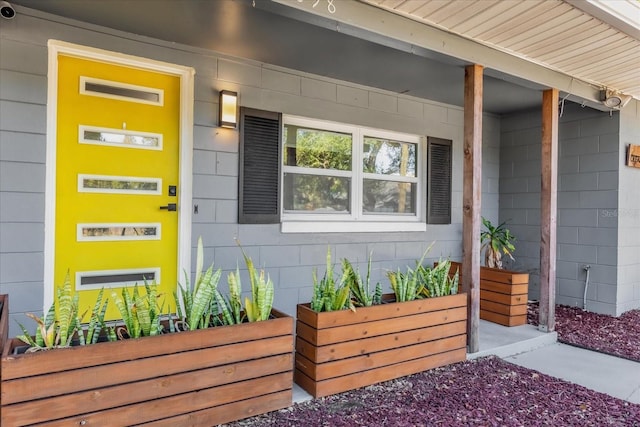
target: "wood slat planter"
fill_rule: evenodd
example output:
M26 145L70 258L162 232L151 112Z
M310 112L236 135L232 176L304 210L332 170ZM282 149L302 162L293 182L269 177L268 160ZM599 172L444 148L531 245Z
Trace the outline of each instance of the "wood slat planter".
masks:
M46 426L67 426L71 425L106 426L140 424L162 426L211 426L287 407L292 404L293 338L293 318L273 309L273 320L113 342L13 355L13 349L23 344L15 339L5 347L0 364L0 425L13 427L36 424Z
M526 324L529 274L480 266L480 318L486 320L506 326L518 326ZM452 271L458 268L462 271L461 263L452 262Z
M8 340L8 332L9 328L8 319L9 316L8 295L4 294L0 296L0 354Z
M466 293L451 296L398 303L393 302L375 306L357 308L355 312L348 310L317 313L310 309L309 304L297 305L295 382L316 398L342 392L461 361L466 360L466 332L467 298ZM393 295L383 296L388 301Z

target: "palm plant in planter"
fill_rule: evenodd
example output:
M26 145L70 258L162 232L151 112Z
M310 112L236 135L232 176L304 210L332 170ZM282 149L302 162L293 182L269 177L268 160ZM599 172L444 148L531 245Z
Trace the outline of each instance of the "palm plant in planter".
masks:
M480 267L480 318L507 326L518 326L526 324L526 317L528 294L528 284L529 274L510 271L503 269L502 256L505 255L514 260L513 255L515 238L506 226L506 222L502 222L498 226L494 226L490 221L483 217L482 220L484 228L481 233L481 250L485 250L485 267Z
M439 297L424 290L426 285L418 279L417 269L399 270L388 276L397 282L394 287L399 294L376 295L382 291L378 284L373 292L369 289L370 258L366 282L353 277L358 275L348 261L343 261L342 279L334 284L334 292L326 288L327 282L316 282L315 289L324 285L325 294L340 295L340 289L351 288L351 304L337 305L341 310L322 310L326 305L301 304L297 306L296 358L295 381L303 388L316 397L330 395L463 360L466 358L466 294L455 294L456 287L445 283L436 285L438 289L447 289L454 294ZM332 266L328 261L326 277L332 277ZM349 276L355 279L350 281L355 286L346 286ZM426 268L422 272L430 276L432 270Z
M490 221L482 216L482 223L485 228L481 233L481 251L485 250L485 265L488 267L502 269L502 253L508 256L514 261L512 254L515 249L514 242L515 238L506 227L506 222L502 222L498 226L494 226Z
M195 281L201 285L193 289L184 288L192 302L182 313L193 330L140 337L108 342L87 346L74 346L18 355L13 355L13 348L22 342L17 339L5 346L0 362L2 374L0 381L0 425L19 426L46 423L50 425L123 425L138 424L211 426L289 406L292 398L292 356L293 318L271 309L270 319L259 323L250 322L229 326L210 327L214 322L201 321L212 304L210 300L200 304L204 287L213 299L211 275L205 273ZM150 286L145 295L139 290L138 298L147 297L155 303L158 299ZM199 272L203 263L197 262ZM161 328L167 333L172 329Z

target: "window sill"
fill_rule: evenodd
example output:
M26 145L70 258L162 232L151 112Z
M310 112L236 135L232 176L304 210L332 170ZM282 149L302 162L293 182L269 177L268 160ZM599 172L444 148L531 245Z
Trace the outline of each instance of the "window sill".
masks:
M422 222L379 222L335 221L287 221L281 223L281 233L349 233L372 232L422 232L426 231L426 223Z

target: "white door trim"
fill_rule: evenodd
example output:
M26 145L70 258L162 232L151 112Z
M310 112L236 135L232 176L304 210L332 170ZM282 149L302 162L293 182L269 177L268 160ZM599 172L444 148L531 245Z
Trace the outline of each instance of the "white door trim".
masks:
M57 123L58 55L62 54L169 74L180 77L180 150L179 161L180 193L178 215L178 278L182 271L190 271L191 239L192 170L193 156L193 127L194 81L195 70L191 67L182 66L154 60L74 44L56 40L48 40L48 90L47 113L46 146L45 220L44 271L44 292L43 311L46 312L53 302L54 290L55 248L56 176Z

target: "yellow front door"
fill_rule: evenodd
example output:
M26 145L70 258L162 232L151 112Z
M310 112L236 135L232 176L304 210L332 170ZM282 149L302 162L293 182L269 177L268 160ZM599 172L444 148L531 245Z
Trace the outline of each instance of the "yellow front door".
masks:
M180 194L179 172L180 136L180 77L172 75L59 54L58 58L55 237L54 268L54 286L62 286L67 272L80 295L80 312L93 306L98 290L155 282L173 306L171 295L176 288L178 245L178 219L177 206ZM108 318L118 317L115 306L111 303Z

